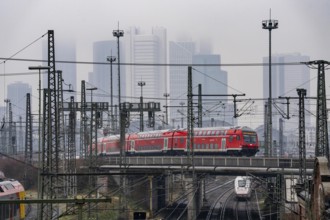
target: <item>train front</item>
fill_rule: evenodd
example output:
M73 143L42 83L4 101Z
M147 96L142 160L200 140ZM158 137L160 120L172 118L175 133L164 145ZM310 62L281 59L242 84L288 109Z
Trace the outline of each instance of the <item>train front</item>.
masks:
M242 130L242 135L243 139L242 144L242 154L248 156L254 156L259 150L259 145L257 133L253 130L247 127L243 127Z
M234 184L234 188L237 200L238 199L249 199L251 196L251 178L248 176L237 176L235 179Z

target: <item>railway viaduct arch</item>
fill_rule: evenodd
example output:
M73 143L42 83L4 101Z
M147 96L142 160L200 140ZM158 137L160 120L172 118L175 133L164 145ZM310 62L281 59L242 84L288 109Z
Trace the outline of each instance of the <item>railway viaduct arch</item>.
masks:
M317 157L315 160L313 179L313 182L311 190L311 219L316 220L321 220L330 219L330 172L328 164L328 161L326 157ZM306 204L302 204L303 207Z

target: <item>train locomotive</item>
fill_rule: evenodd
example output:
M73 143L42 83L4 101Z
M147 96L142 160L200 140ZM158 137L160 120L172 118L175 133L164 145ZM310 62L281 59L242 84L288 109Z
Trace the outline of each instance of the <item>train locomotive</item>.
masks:
M21 200L25 199L25 192L24 188L21 183L16 180L8 179L4 179L0 178L0 201L3 200ZM15 220L24 219L25 217L25 205L23 204L1 204L0 202L0 219L3 220Z
M235 178L234 185L234 189L236 196L237 199L250 199L251 195L252 187L252 178L248 176L238 176Z
M210 127L208 128L195 128L193 136L193 150L195 155L219 155L242 156L254 156L259 150L258 138L257 133L248 127L235 127L231 128L217 127ZM187 129L178 129L174 130L162 130L141 132L126 134L125 139L125 151L126 155L148 156L149 155L185 155L189 151L187 142L188 134ZM119 135L112 135L103 138L99 138L97 144L97 152L101 155L120 155L120 139ZM95 146L93 146L93 151L95 150Z

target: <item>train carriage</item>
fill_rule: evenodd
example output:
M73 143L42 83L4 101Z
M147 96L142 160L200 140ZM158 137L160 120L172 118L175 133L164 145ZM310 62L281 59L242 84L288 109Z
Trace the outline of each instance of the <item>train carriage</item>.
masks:
M120 150L119 145L120 147L120 136L118 135L114 135L106 137L100 138L98 140L97 146L98 144L98 154L105 155L115 155L119 154Z
M258 140L256 132L247 127L236 127L232 128L214 127L209 128L195 128L194 131L192 145L195 155L202 154L211 155L218 154L225 155L248 156L254 156L258 151ZM178 129L176 130L164 130L141 132L127 134L125 138L125 151L127 155L162 155L166 154L171 155L185 155L188 151L188 144L187 140L188 136L188 131L185 129ZM120 141L119 134L115 136L106 137L98 139L98 153L105 155L116 155L120 154Z
M140 155L143 154L152 155L166 154L168 150L169 143L171 140L172 136L172 132L167 132L167 130L161 130L159 131L143 132L131 134L128 138L126 142L126 148L128 153L131 154L136 154Z
M0 178L0 200L23 200L25 197L25 192L24 188L18 181L14 180L1 180ZM0 219L3 220L17 220L24 219L25 217L25 205L23 204L1 204L0 202Z
M234 189L236 196L237 199L249 199L251 198L252 188L252 178L248 176L238 176L235 178L234 185Z

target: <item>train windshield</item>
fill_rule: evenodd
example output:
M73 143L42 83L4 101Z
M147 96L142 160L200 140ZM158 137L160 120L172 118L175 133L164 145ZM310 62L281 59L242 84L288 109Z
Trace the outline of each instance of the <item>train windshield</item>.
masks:
M238 187L245 187L246 185L246 180L238 180Z
M244 142L247 143L256 143L257 141L257 135L254 133L243 133Z

